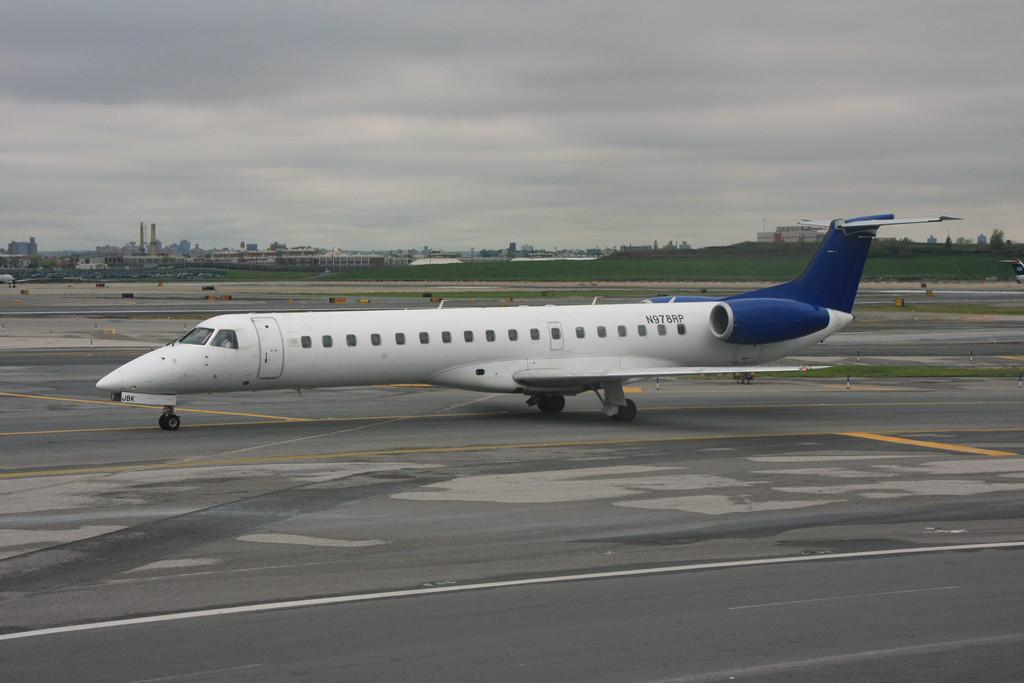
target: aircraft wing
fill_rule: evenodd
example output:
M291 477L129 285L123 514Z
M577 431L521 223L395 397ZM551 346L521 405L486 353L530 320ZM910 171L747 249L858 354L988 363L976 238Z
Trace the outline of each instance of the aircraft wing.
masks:
M610 383L625 383L658 377L675 377L710 374L757 373L791 372L825 368L830 366L766 366L704 366L682 367L678 366L597 370L572 370L550 369L523 370L514 374L513 378L516 382L525 386L544 388L589 385L598 385Z

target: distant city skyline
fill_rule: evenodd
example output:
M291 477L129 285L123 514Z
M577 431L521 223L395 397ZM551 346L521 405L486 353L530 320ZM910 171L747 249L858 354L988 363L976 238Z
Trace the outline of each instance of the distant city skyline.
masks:
M403 252L408 253L423 253L427 251L469 254L473 252L492 251L503 252L516 242L503 245L483 245L461 248L432 247L428 245L391 248L350 248L312 244L301 240L290 245L277 239L263 245L242 240L235 246L201 244L184 238L174 242L166 242L162 239L156 240L160 251L173 250L182 255L187 255L193 248L208 251L234 250L243 251L266 251L281 243L292 248L307 247L315 249L373 253ZM90 253L102 255L113 250L138 249L140 243L136 240L129 240L119 244L109 242L89 248L77 248L56 246L39 248L39 244L33 235L28 241L9 241L6 249L0 247L2 255L28 255L52 253ZM767 236L777 231L792 235L796 226L774 226L773 230L753 232L748 238L729 243L705 245L710 246L727 246L741 242L761 242L819 241L820 236L801 238L790 236L771 239ZM523 242L518 252L551 251L617 250L634 247L632 242L613 245L583 245L535 246ZM689 249L694 247L687 240L655 239L648 243L636 243L635 248L656 248L660 245L665 247ZM955 243L987 244L989 236L986 232L975 235L958 234L954 236L951 230L948 236ZM907 237L914 241L925 243L944 243L947 237L928 234L925 238ZM1011 236L1004 236L1007 242L1024 245L1024 240L1015 239ZM879 235L879 239L900 239L907 236L893 235ZM18 244L19 251L12 251L10 247Z
M1007 0L925 3L909 0L837 4L794 0L760 3L582 1L495 3L433 2L252 4L210 3L59 2L2 4L0 14L0 238L80 250L127 240L135 221L157 222L166 240L218 246L278 240L357 250L391 250L429 243L453 251L519 241L550 247L686 241L697 247L743 242L764 226L877 213L964 216L950 234L970 238L1002 228L1010 239L1021 239L1024 78L1020 68L1024 3ZM886 231L887 236L927 240L927 226L905 226Z

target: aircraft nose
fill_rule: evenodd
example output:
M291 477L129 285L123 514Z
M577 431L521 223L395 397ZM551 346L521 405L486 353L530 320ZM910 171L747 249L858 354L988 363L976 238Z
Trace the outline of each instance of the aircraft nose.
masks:
M116 369L99 380L96 384L97 389L114 393L120 392L123 387L123 377L120 369Z

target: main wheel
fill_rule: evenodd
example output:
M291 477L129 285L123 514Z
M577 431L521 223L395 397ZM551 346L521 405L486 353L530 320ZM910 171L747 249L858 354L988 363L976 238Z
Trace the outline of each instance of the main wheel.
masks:
M562 395L538 395L537 405L541 412L548 413L559 413L565 408L565 397Z
M159 425L162 429L171 431L179 429L180 423L180 417L172 413L173 414L162 414L158 421Z
M626 405L618 407L618 413L612 418L621 421L631 421L636 417L637 409L635 402L630 399L626 399Z

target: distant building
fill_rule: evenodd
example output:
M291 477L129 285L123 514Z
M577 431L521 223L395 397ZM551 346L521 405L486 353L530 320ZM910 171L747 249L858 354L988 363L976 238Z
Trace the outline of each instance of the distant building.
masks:
M630 245L624 245L619 248L620 253L637 253L641 252L650 251L654 248L652 245L640 245L636 246Z
M38 255L38 246L34 237L30 237L29 242L22 242L12 241L9 243L7 253L11 255Z
M287 247L283 244L275 242L269 250L217 250L200 253L197 247L195 255L186 261L189 265L207 267L259 270L310 270L340 272L372 267L407 265L409 261L407 257L389 254L367 253L353 253L309 247Z
M453 255L431 255L424 257L418 258L408 263L410 266L433 265L438 265L461 264L462 260Z
M819 242L824 239L827 230L816 226L802 225L795 225L791 226L777 226L773 232L758 232L756 242L761 243L800 242Z
M937 244L938 240L935 236L931 235L927 238L926 242L929 244Z
M75 266L75 270L107 270L107 265L106 260L102 257L86 257L79 259Z
M97 246L95 249L97 255L101 257L123 257L125 251L125 247L109 245Z
M983 234L979 234L977 238L977 244L982 245L986 245L988 244L988 240L987 236Z

